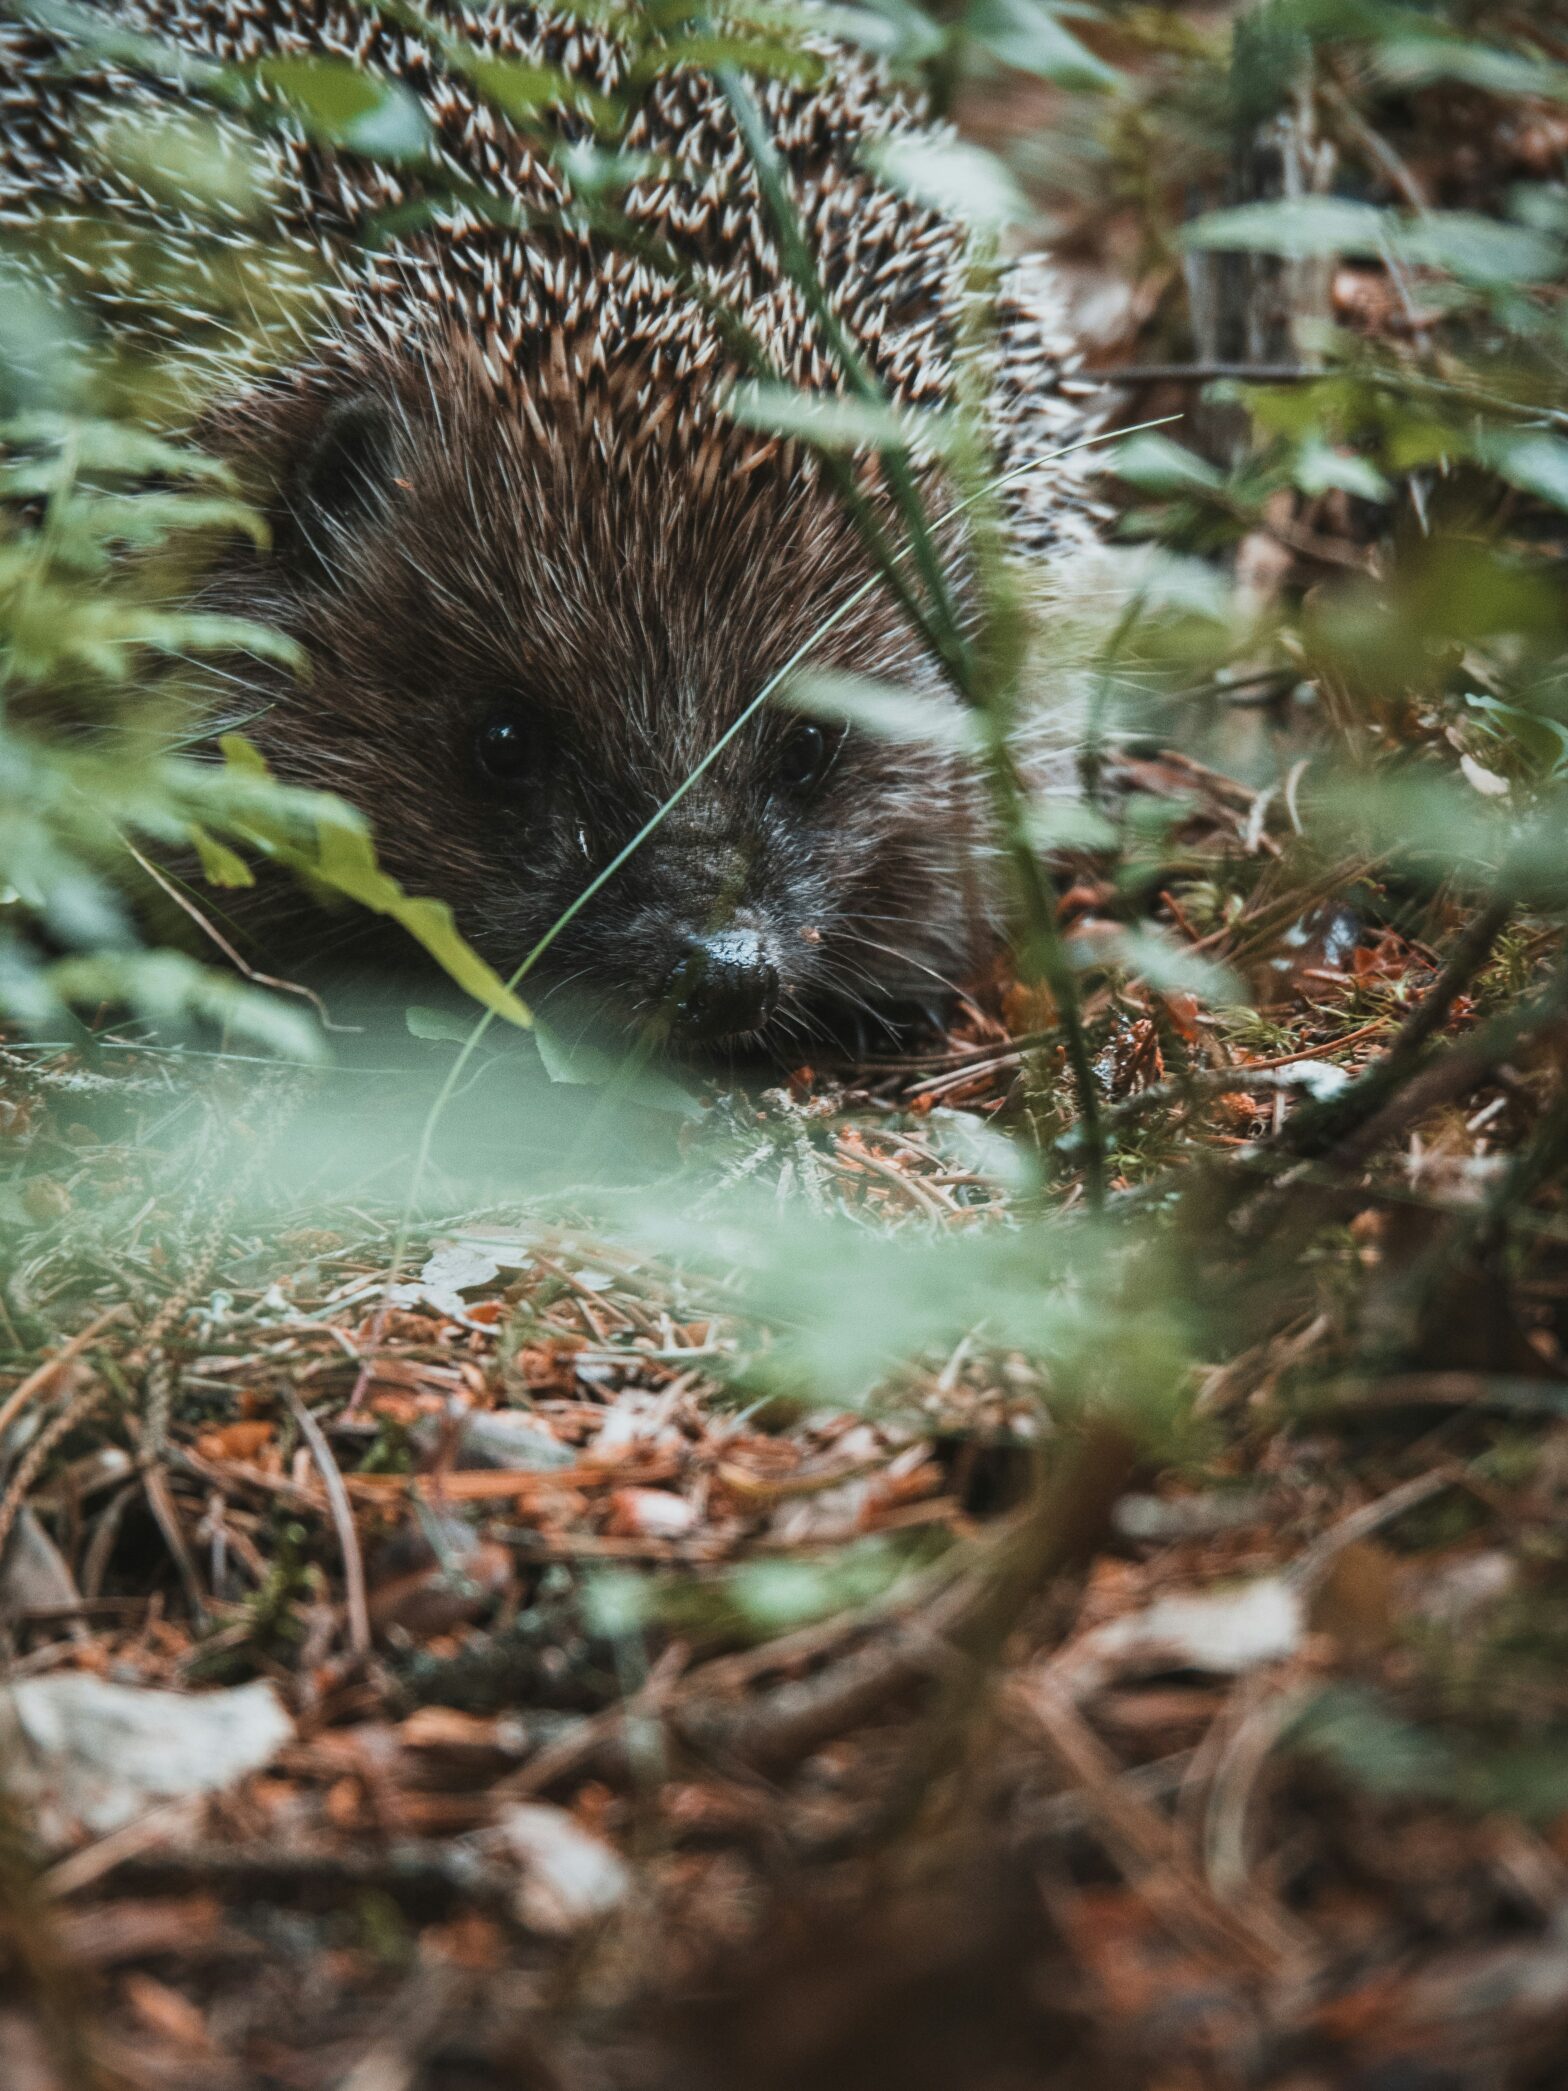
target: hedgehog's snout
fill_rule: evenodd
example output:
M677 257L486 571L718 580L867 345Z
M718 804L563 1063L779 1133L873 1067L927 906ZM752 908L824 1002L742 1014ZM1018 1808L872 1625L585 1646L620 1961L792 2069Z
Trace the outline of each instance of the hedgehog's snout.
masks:
M679 1029L691 1037L712 1041L758 1031L778 1006L781 982L777 969L759 932L749 928L733 928L692 937L666 982L665 1001Z

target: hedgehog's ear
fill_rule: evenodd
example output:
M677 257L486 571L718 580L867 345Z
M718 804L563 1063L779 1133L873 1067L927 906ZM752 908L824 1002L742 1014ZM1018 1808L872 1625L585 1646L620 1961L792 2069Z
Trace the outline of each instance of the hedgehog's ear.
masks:
M329 564L334 533L351 530L381 515L389 504L397 465L396 432L393 417L381 403L368 397L336 403L321 419L296 466L287 498L294 538L318 563Z

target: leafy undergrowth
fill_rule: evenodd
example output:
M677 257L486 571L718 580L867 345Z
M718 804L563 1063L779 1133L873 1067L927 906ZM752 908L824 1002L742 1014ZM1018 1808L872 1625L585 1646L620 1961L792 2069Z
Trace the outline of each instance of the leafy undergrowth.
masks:
M769 2091L790 2088L1545 2091L1568 2055L1568 1803L1565 1149L1560 534L1568 471L1550 386L1561 326L1562 56L1476 40L1461 9L1300 9L1267 49L1161 9L1094 16L1098 61L1068 45L965 117L1007 151L1125 377L1118 458L1126 534L1157 539L1090 681L1085 805L1053 816L1061 997L1006 966L970 988L944 1037L743 1080L555 1061L552 1086L520 1034L453 1046L447 1012L320 1068L176 1048L130 1020L88 1044L0 1048L3 1737L1 2078L18 2091L185 2085L193 2091ZM1273 105L1266 151L1237 164L1224 85ZM232 777L205 814L215 833L254 843L256 812ZM125 990L72 976L71 1006Z
M194 1091L158 1053L9 1056L9 1427L19 1448L0 1515L14 1528L0 1592L14 1655L13 1804L51 1847L48 1871L7 1891L35 1994L6 2021L12 2082L243 2085L1453 2084L1552 2081L1563 2013L1558 1932L1568 1798L1561 1677L1563 1268L1554 1200L1502 1243L1479 1238L1493 1189L1558 1094L1557 1050L1468 1069L1367 1161L1322 1149L1318 1208L1290 1130L1348 1094L1444 992L1442 1069L1528 991L1541 959L1527 923L1444 979L1434 951L1336 901L1275 942L1273 998L1211 1015L1178 991L1094 1013L1115 1157L1108 1213L1156 1201L1169 1297L1107 1236L1090 1253L1122 1268L1097 1301L1092 1269L1065 1280L1088 1327L1030 1350L975 1310L965 1248L1029 1249L1080 1200L1000 1179L984 1121L1016 1113L1030 1056L999 1016L1023 991L993 988L940 1050L851 1076L803 1069L775 1090L724 1093L678 1139L689 1253L651 1252L632 1225L499 1208L416 1218L310 1192L262 1198L334 1078L224 1069ZM1181 792L1187 849L1238 889L1280 844L1254 794L1183 764L1142 764L1128 789ZM1085 1346L1125 1373L1140 1342L1189 1394L1180 1427L1079 1395ZM958 1334L886 1373L880 1362L946 1271ZM1212 1360L1169 1313L1186 1285L1216 1289L1234 1337ZM814 1319L860 1402L817 1399L798 1318ZM90 2075L51 2075L91 1995ZM1233 917L1220 954L1247 949L1258 896ZM126 1692L52 1705L86 1678ZM1254 1340L1233 1340L1261 1266ZM239 1740L198 1724L231 1702ZM75 1756L48 1754L63 1706ZM1066 905L1093 924L1087 872Z

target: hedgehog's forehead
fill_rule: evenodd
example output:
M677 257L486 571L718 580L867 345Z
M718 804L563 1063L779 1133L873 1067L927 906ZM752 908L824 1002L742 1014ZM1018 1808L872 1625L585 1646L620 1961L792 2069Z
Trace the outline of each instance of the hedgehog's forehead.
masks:
M414 522L438 556L518 568L526 577L548 567L565 595L597 594L609 602L643 606L648 592L710 620L735 588L761 600L777 595L785 573L796 598L834 597L863 574L860 542L835 489L808 448L735 423L716 406L700 416L675 386L660 387L645 369L627 368L608 387L585 398L553 398L519 385L475 384L459 348L444 367L425 370L425 389L400 401L403 460Z
M395 410L398 481L389 527L367 579L396 580L383 561L399 562L458 653L560 682L568 705L655 707L664 723L685 718L696 737L724 724L826 627L836 665L883 673L908 647L902 624L880 594L842 613L869 573L863 543L835 488L807 449L734 423L716 407L702 419L659 406L655 375L642 365L607 371L605 385L585 399L536 397L515 385L493 383L464 336L447 336L416 358L357 359L329 389L335 396L379 396Z

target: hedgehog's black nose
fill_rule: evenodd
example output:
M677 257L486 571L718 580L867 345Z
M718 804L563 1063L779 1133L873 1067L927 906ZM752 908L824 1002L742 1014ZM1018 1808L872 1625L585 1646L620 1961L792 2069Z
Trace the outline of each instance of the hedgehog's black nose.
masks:
M758 1029L776 1008L781 982L757 932L747 929L732 929L693 938L669 977L665 991L681 1029L701 1038L717 1039Z

